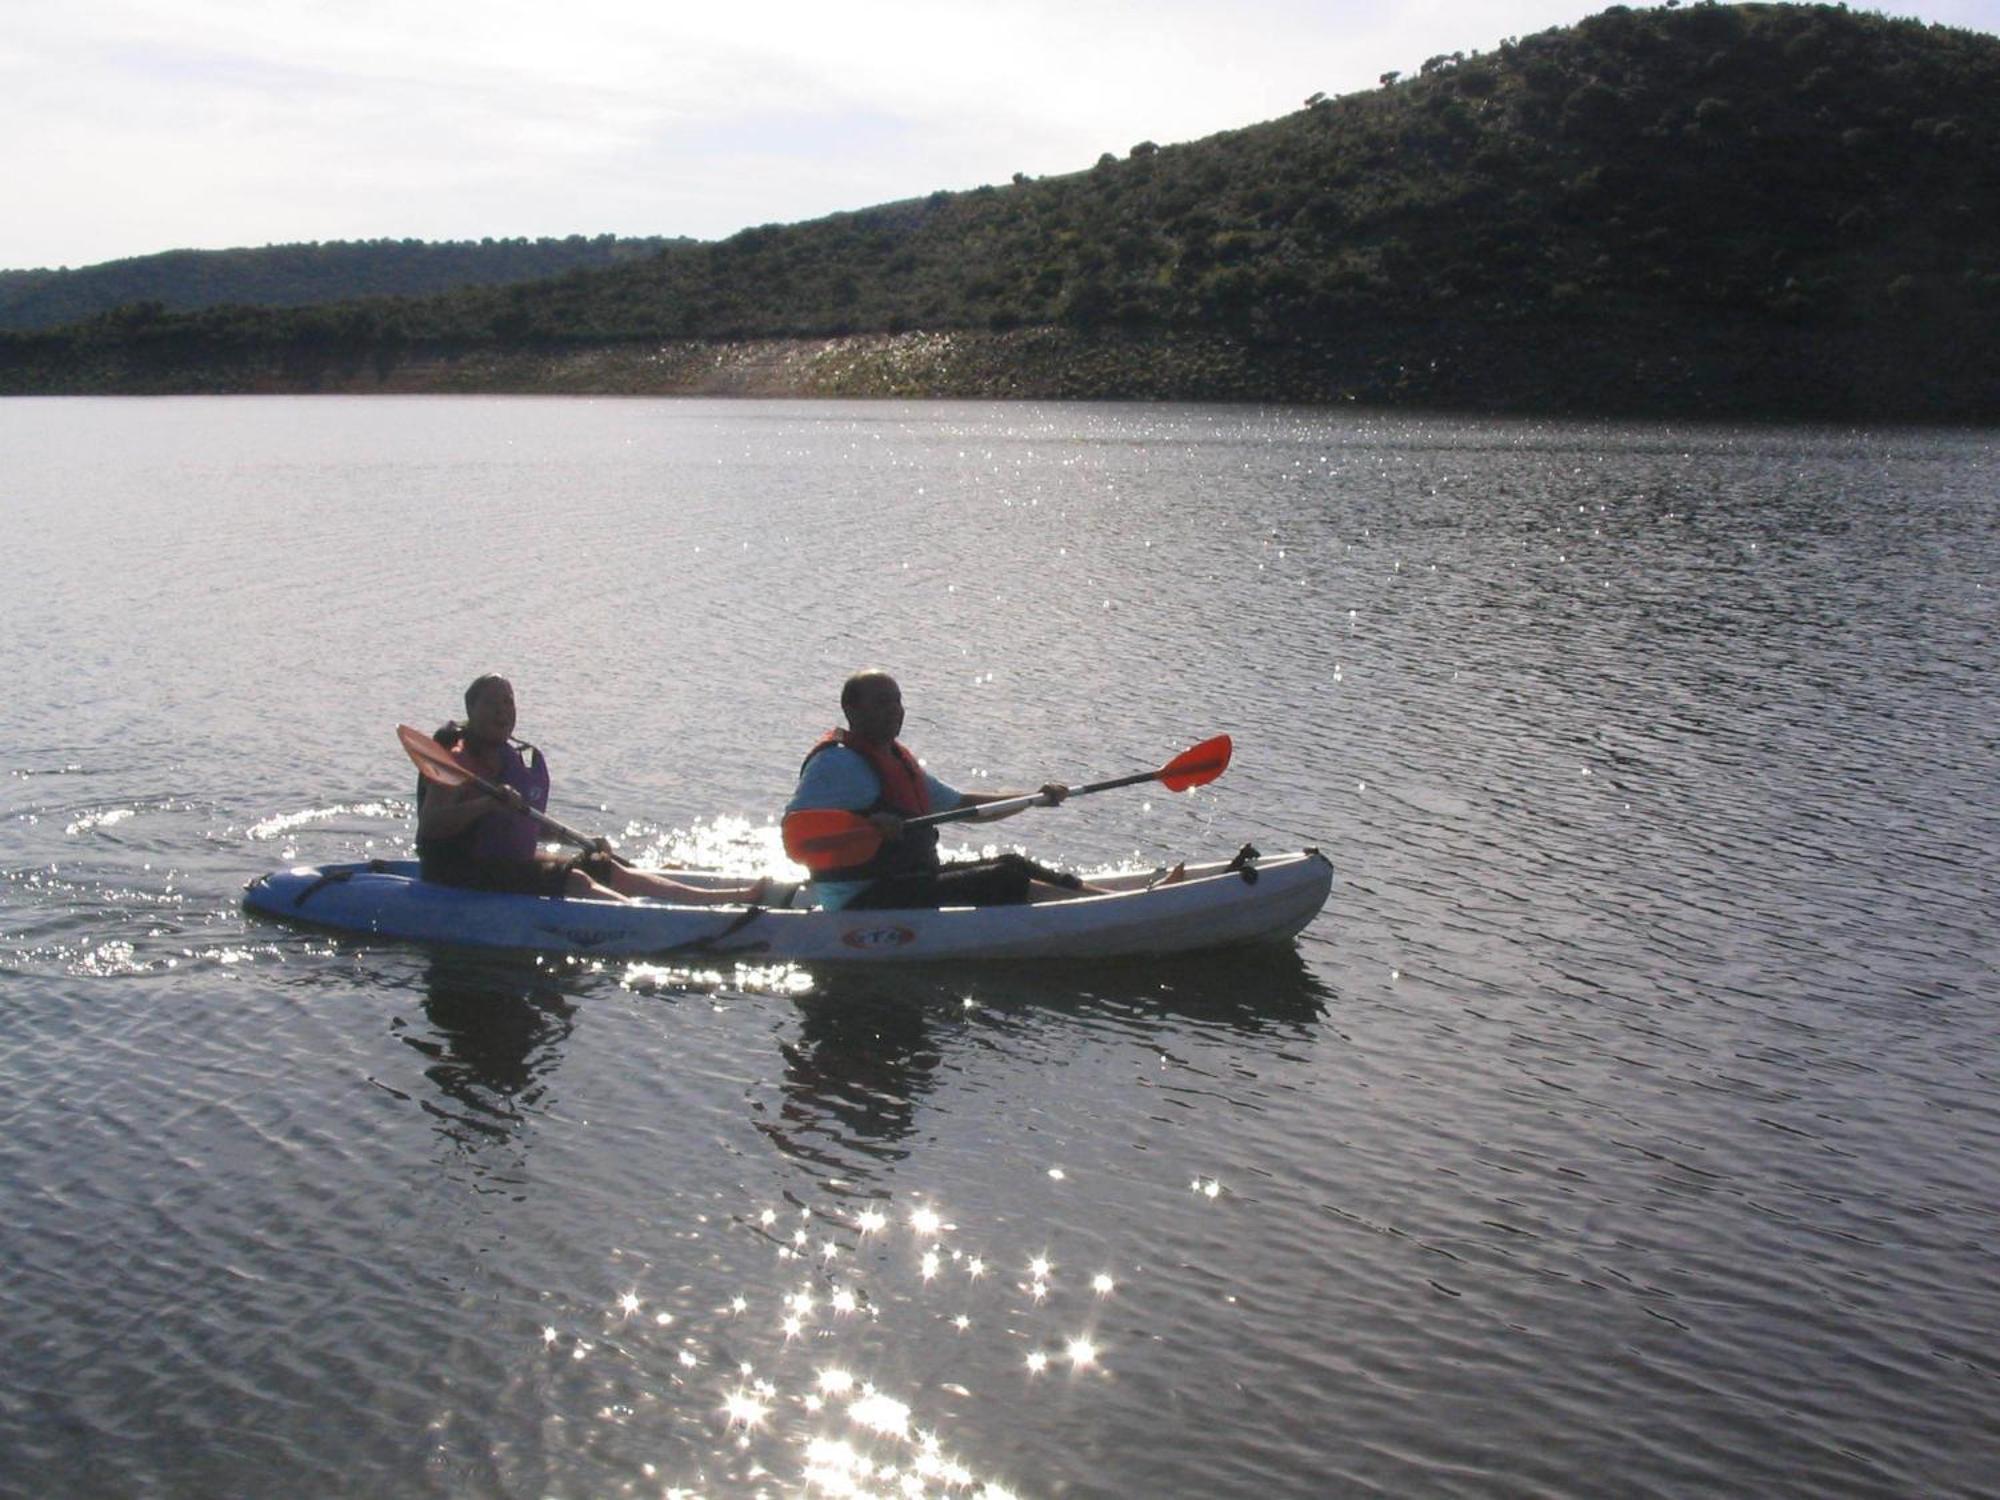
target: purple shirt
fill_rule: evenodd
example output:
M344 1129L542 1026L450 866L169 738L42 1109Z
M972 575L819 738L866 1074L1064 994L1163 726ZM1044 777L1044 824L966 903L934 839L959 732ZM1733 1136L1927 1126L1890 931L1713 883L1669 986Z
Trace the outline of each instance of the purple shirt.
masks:
M498 807L473 824L469 853L481 861L528 861L535 857L539 838L539 825L529 816ZM551 783L545 757L537 750L530 766L511 741L501 747L502 770L495 780L518 791L528 805L538 811L546 810Z

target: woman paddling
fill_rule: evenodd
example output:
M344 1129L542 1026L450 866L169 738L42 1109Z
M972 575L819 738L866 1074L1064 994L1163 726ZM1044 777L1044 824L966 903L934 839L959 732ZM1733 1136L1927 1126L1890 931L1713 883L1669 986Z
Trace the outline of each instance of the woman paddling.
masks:
M545 759L535 747L513 738L517 709L512 683L495 673L476 678L465 692L466 720L444 726L436 737L465 769L495 786L498 796L469 783L448 787L419 779L416 845L423 879L444 885L497 892L615 900L640 897L680 904L746 904L763 900L771 887L768 877L743 887L711 889L688 885L659 872L635 869L616 860L605 840L578 856L544 853L538 846L538 825L527 813L545 811L551 782Z

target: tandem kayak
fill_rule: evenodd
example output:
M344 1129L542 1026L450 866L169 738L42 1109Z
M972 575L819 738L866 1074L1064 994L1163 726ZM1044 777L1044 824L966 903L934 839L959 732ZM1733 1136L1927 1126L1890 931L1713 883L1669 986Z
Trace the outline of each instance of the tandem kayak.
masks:
M640 958L679 956L829 963L1156 956L1288 940L1318 913L1331 891L1332 865L1316 848L1263 859L1247 847L1234 861L1186 865L1184 879L1156 885L1154 873L1088 875L1108 892L1028 905L930 910L829 910L750 906L687 906L644 901L619 902L474 892L422 881L414 860L296 868L264 875L247 885L243 904L257 914L347 934L468 947ZM736 884L742 877L677 870L674 877L692 884Z

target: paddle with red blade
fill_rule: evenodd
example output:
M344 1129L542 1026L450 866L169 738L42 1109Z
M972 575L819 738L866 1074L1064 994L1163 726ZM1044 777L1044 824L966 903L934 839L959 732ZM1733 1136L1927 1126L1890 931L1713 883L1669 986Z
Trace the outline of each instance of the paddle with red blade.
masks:
M865 817L845 810L813 809L786 814L782 826L783 843L790 858L816 872L860 864L869 859L884 841L881 831ZM1159 768L1072 788L1068 796L1074 797L1157 780L1172 791L1188 790L1215 780L1228 766L1233 749L1229 735L1219 735L1193 746ZM905 827L998 816L1037 805L1049 805L1040 792L904 819Z
M505 789L465 768L435 738L407 725L398 725L398 738L423 777L440 786L471 785L499 800L505 801ZM521 812L564 841L585 849L599 849L600 840L584 834L534 808L523 806Z

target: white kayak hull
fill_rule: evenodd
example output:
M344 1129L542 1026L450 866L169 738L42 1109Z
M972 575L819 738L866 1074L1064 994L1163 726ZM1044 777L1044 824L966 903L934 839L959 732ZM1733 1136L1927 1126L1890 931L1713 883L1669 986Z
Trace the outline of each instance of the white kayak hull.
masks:
M616 902L471 892L421 881L414 860L299 868L262 875L247 886L243 902L258 914L352 935L468 947L628 958L702 957L760 962L863 963L1156 956L1289 940L1319 912L1331 891L1332 866L1316 849L1248 861L1187 866L1184 880L1149 888L1152 873L1088 876L1112 893L1017 906L884 911L838 911L671 905L647 901ZM687 883L736 884L741 879L702 872L674 872Z

